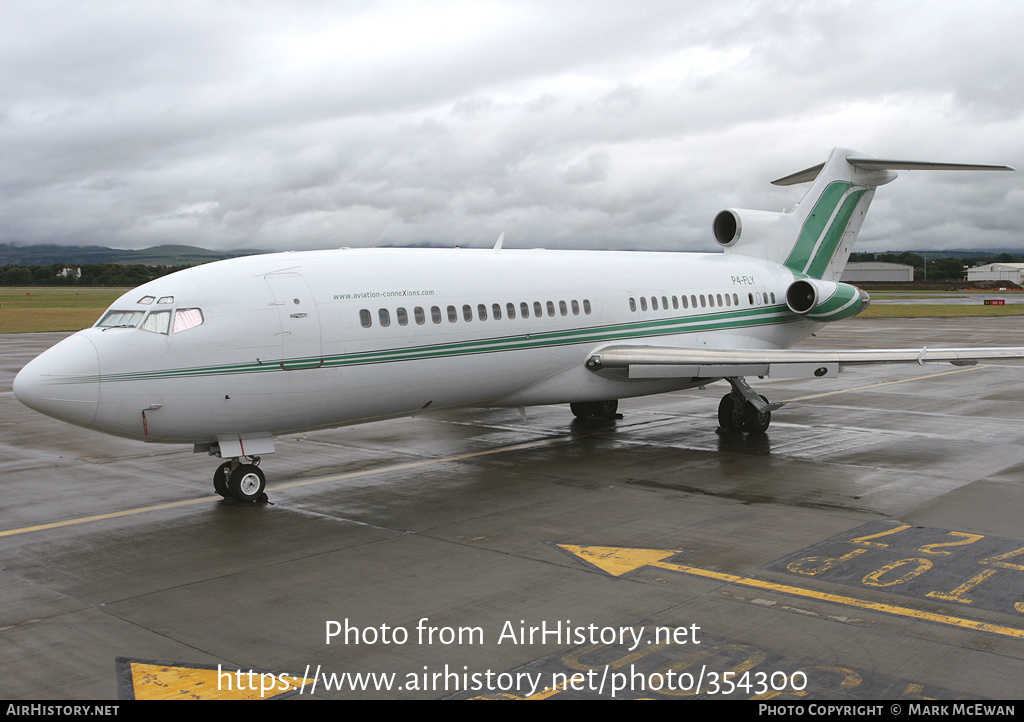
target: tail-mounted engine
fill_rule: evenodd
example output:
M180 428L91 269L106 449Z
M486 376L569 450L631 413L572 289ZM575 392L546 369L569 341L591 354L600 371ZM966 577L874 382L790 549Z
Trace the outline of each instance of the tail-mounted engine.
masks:
M784 262L797 234L794 220L792 214L742 209L726 209L717 214L713 223L713 231L716 242L725 249L725 253L732 253L763 258L780 264Z
M850 284L812 279L801 279L791 283L786 292L786 303L790 310L811 320L823 322L835 321L855 316L870 305L870 297L866 292Z
M764 211L737 209L726 209L717 214L713 223L714 238L722 246L728 248L733 246L742 239L748 241L755 238L767 241L786 242L790 240L792 223L789 214Z

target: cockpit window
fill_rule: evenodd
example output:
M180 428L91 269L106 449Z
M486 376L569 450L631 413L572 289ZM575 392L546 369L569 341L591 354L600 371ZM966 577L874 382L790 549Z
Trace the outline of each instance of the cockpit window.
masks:
M178 333L200 325L205 321L202 312L199 308L177 309L174 320L173 332Z
M175 301L173 296L165 296L160 298L157 302L159 304L171 304Z
M136 302L141 305L149 305L153 303L156 297L146 295Z
M162 334L167 334L169 330L170 326L171 311L155 311L150 313L146 318L142 325L142 330Z
M97 324L97 327L109 328L120 327L133 328L137 326L144 315L143 311L112 310L107 312Z

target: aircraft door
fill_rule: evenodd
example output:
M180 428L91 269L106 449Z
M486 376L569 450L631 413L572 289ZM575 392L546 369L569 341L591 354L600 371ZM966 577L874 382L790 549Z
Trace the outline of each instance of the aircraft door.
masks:
M299 273L294 272L271 273L265 276L274 298L273 304L278 308L281 327L280 333L282 354L280 364L284 370L292 371L319 367L323 365L320 322L315 301L307 283Z

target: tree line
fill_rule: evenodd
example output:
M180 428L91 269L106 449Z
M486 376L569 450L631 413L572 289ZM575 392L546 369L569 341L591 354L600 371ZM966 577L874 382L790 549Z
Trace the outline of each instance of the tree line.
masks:
M58 264L18 266L13 265L0 268L0 286L8 286L109 287L133 287L190 266L151 266L136 264L129 265L108 263L74 265Z

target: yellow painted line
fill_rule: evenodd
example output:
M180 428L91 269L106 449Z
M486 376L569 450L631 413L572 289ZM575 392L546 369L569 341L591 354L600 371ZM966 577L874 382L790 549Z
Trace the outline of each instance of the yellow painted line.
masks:
M118 660L127 664L132 697L136 700L264 700L276 698L296 692L312 681L284 673L241 670L234 667L218 668L166 664L138 661Z
M0 537L11 536L30 532L63 527L144 513L148 512L187 506L221 498L217 496L187 500L115 512L87 517L43 524L0 532Z
M768 591L776 592L900 616L1020 639L1024 639L1024 629L877 602L790 585L778 583L664 561L680 553L676 550L641 549L589 546L558 545L559 547L611 575L620 576L640 568L648 566Z
M864 390L885 386L929 379L947 375L963 373L992 367L989 365L979 365L967 368L963 368L951 371L947 371L906 379L877 383L858 387L793 398L782 403L787 403L831 396L855 391Z
M394 472L514 451L519 451L551 445L584 436L578 434L540 440L482 451L447 457L393 465L278 485L273 486L274 491ZM198 498L113 512L97 515L42 524L4 531L0 531L0 538L33 532L66 527L76 525L189 506L222 499L218 494ZM599 431L588 435L595 435L604 431Z

